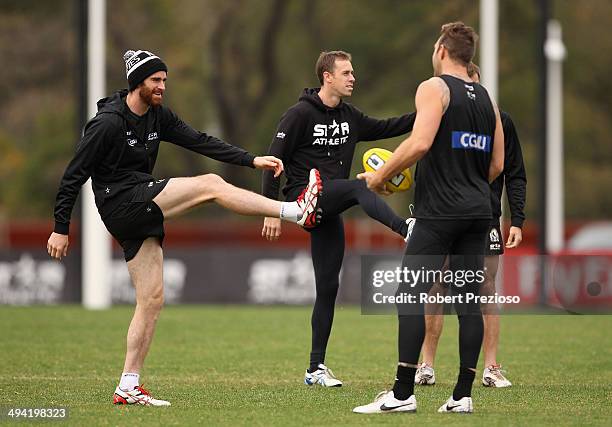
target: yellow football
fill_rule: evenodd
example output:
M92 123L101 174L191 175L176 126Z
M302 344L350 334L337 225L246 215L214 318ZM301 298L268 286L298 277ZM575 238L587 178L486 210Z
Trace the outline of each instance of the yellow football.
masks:
M363 166L366 172L371 172L376 171L391 157L392 153L391 151L381 148L371 148L364 153L363 160ZM410 188L413 182L410 169L405 169L387 182L386 187L389 191L394 192L406 191Z

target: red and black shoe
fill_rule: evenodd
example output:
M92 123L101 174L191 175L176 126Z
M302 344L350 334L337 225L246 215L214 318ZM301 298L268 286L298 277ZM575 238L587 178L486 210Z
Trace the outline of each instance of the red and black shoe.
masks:
M148 406L171 406L170 402L153 398L147 390L140 386L138 386L130 391L121 390L118 386L116 389L113 398L113 404L118 405L129 405L136 404Z
M323 191L323 186L319 171L316 169L310 169L309 181L306 187L298 197L296 201L303 213L301 219L296 222L304 228L313 228L321 222L322 211L319 204Z

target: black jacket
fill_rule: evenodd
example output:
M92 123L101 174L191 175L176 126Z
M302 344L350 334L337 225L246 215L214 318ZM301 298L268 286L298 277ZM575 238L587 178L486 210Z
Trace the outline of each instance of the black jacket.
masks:
M511 216L511 225L522 228L525 218L524 209L526 197L526 185L527 181L526 176L522 152L519 139L513 122L509 114L503 111L500 111L505 142L504 168L502 173L496 180L491 183L491 203L493 219L493 223L499 224L499 219L501 215L501 200L503 187L505 183Z
M55 233L68 234L71 213L81 187L90 176L97 206L102 217L114 198L137 184L154 180L152 173L158 153L160 140L167 141L222 162L253 167L254 156L242 149L226 143L221 140L195 130L186 124L169 109L163 106L151 107L146 114L147 123L145 135L138 135L127 119L128 109L125 99L128 90L123 90L98 101L98 113L86 124L83 136L77 147L75 155L67 167L62 179L57 196L54 214L55 218Z
M328 107L320 100L317 89L304 89L297 103L288 110L282 116L268 153L283 160L287 182L283 190L285 197L294 198L307 183L310 169L317 168L320 172L323 179L345 179L349 177L356 142L370 141L393 137L407 133L414 126L415 113L384 120L370 118L352 105L342 101L334 108ZM274 178L271 172L263 171L262 194L270 198L279 199L280 178Z

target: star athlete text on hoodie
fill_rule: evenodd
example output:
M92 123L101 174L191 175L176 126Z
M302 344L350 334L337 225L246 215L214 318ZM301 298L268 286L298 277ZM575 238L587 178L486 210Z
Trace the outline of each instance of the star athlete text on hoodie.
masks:
M281 159L284 163L287 182L282 192L288 200L295 198L297 194L307 183L309 170L315 167L319 170L323 179L345 179L349 177L356 142L371 141L403 135L412 129L416 115L412 113L398 117L380 120L369 117L352 105L342 101L334 108L325 106L318 95L319 88L310 89L306 88L297 103L287 110L281 119L268 153ZM277 200L279 196L280 179L265 171L263 182L263 195Z

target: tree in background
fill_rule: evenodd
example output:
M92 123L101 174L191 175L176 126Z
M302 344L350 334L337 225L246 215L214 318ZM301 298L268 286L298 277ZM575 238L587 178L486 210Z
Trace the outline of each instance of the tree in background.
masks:
M160 54L170 66L166 103L190 124L255 153L266 152L281 113L296 101L303 87L317 85L313 63L321 50L342 49L353 52L358 84L350 102L378 117L397 115L413 109L412 100L417 84L431 74L430 53L441 23L459 19L478 27L478 6L474 0L411 2L396 0L336 0L329 2L293 0L180 0L107 0L107 93L126 86L122 55L126 49L147 48ZM0 88L4 96L0 108L0 210L7 218L50 217L54 196L62 171L72 154L78 137L76 121L76 0L35 1L31 0L3 0L0 4L0 55L4 65ZM612 181L612 143L612 106L607 71L612 68L612 56L604 54L612 45L607 29L612 17L612 3L605 0L577 2L552 1L552 14L562 22L568 55L564 65L565 83L566 212L569 218L612 218L612 195L603 184ZM522 142L531 189L528 193L527 215L533 219L538 206L535 175L537 144L536 3L519 0L500 1L500 106L514 116ZM167 144L162 145L156 176L195 175L209 171L223 174L232 182L258 190L259 174L188 154ZM368 147L378 145L392 149L398 142L363 144L357 149L353 173L360 170L360 155ZM406 214L410 193L391 202L398 211ZM210 210L195 215L212 215Z

